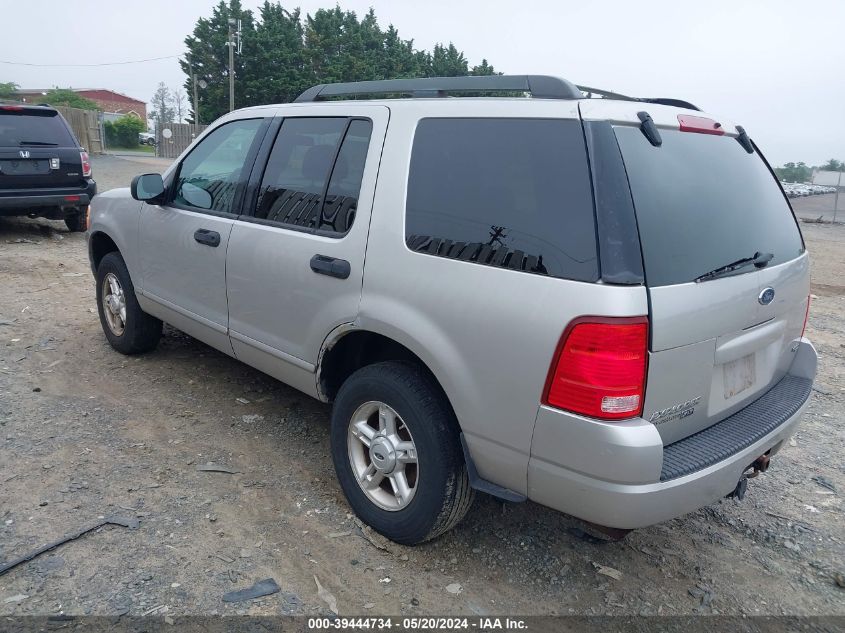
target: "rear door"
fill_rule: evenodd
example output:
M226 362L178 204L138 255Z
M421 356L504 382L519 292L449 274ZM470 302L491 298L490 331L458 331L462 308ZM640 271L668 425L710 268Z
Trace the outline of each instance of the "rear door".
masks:
M314 391L313 371L323 340L334 327L355 320L360 300L371 207L389 111L385 106L347 104L342 108L324 105L286 109L278 132L272 140L272 148L263 171L257 167L253 175L256 192L250 213L235 223L228 248L227 279L231 341L237 357L295 386Z
M640 129L636 112L629 113L636 124L619 121L614 128L627 172L635 207L649 296L652 333L644 417L655 423L666 445L707 427L755 400L785 375L792 360L793 340L801 335L809 291L809 263L797 224L783 193L759 152L748 153L737 139L735 129L723 123L724 136L680 129L677 117L691 112L649 104L647 109L658 125L662 144L654 147ZM758 261L770 259L764 268L749 264L727 274L703 277L706 273L759 253Z
M14 190L40 188L79 187L84 184L79 145L56 110L44 107L16 106L0 106L0 190Z

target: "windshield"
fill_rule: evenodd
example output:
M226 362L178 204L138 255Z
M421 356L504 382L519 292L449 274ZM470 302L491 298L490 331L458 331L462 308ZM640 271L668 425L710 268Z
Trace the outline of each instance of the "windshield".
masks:
M626 168L634 202L642 247L646 279L649 286L660 286L692 282L703 274L759 252L774 254L768 265L772 266L794 259L803 252L803 243L793 215L773 176L758 153L748 154L734 138L661 129L662 147L653 147L638 128L618 126L615 130ZM736 270L736 275L756 270L753 265Z
M54 146L69 147L76 146L76 143L55 111L49 110L36 114L0 110L0 147L40 146Z

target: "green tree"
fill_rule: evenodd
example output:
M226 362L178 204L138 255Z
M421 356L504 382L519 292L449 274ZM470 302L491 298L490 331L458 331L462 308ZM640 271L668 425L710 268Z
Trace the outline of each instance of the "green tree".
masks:
M159 124L173 122L176 114L176 110L174 104L174 95L164 83L160 82L150 102L151 110L148 116Z
M494 69L493 66L488 63L487 59L482 59L482 63L479 65L473 66L471 70L471 75L487 76L497 74Z
M794 163L790 162L781 167L773 168L779 179L785 182L809 182L812 176L812 168L808 166L803 162Z
M836 159L830 158L828 162L821 166L820 169L828 171L845 171L845 163Z
M390 25L383 35L383 54L378 57L378 69L379 79L399 78L406 78L429 75L430 58L424 51L415 51L413 47L413 40L402 40L394 26Z
M107 121L104 123L107 145L111 147L134 148L138 146L138 135L146 130L146 123L137 116L130 115L126 115L113 122Z
M382 30L372 8L361 19L353 12L337 7L317 10L313 15L303 15L299 9L288 11L280 3L267 0L257 9L257 16L241 7L240 0L221 0L213 10L210 18L199 18L192 33L185 41L188 52L179 63L188 77L184 86L192 105L193 85L191 74L206 82L207 87L199 89L199 113L202 121L209 122L228 111L228 52L226 44L229 17L242 19L243 51L235 59L235 107L290 101L308 87L321 83L415 77L475 75L490 75L496 72L486 59L471 68L464 54L452 43L448 45L437 44L431 53L415 49L412 40L404 40L392 24Z
M38 102L45 103L52 105L66 106L88 110L97 110L99 109L96 103L88 99L83 97L70 88L64 89L57 87L48 91L47 94L38 99Z
M278 69L274 67L259 68L254 62L256 42L253 13L243 9L240 0L220 1L213 9L211 18L199 18L192 34L185 39L187 54L179 63L187 78L184 87L188 95L193 95L192 73L207 84L206 88L198 89L200 120L207 123L229 111L228 59L228 19L241 20L243 51L234 58L236 84L235 97L235 108L258 104L250 91L250 71L254 77L273 75ZM191 121L195 120L191 98Z
M451 43L446 47L441 44L435 45L431 58L431 69L430 76L437 76L441 77L452 76L465 76L469 74L468 63L462 52L458 51L458 49Z
M254 41L249 49L252 53L246 75L240 85L252 104L267 103L289 102L312 84L309 59L304 47L304 30L299 9L289 12L279 4L266 1L259 9L260 20L255 24ZM264 70L256 73L255 69Z
M16 89L20 86L13 82L0 82L0 98L4 99L13 98L16 96Z

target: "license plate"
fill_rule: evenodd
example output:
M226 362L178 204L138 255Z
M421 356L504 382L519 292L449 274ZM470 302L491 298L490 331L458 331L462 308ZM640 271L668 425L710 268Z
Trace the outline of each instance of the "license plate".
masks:
M754 355L752 354L742 358L723 364L724 386L724 395L725 399L729 399L751 387L755 383L756 375L754 359Z
M11 175L28 175L45 174L49 172L49 164L47 159L35 159L33 160L0 160L0 173Z

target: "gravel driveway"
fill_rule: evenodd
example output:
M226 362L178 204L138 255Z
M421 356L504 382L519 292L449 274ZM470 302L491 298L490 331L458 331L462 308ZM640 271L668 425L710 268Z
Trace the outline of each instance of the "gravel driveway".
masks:
M327 603L318 596L315 579L335 597L341 614L845 614L845 536L842 500L845 488L845 226L802 225L813 260L813 303L808 331L820 353L820 375L803 426L763 475L751 481L745 501L724 500L688 516L634 532L619 543L595 543L576 520L534 504L506 505L482 494L461 526L432 543L409 549L372 538L356 524L336 482L329 453L329 408L168 327L157 352L138 357L123 357L108 347L98 321L84 235L67 233L60 222L0 218L0 561L7 561L108 515L140 519L139 529L106 526L0 576L0 614L329 614ZM163 168L166 160L94 157L94 169L102 190L127 184L132 175ZM254 601L223 603L222 595L266 578L274 578L282 591ZM197 470L210 463L227 468L229 473Z

